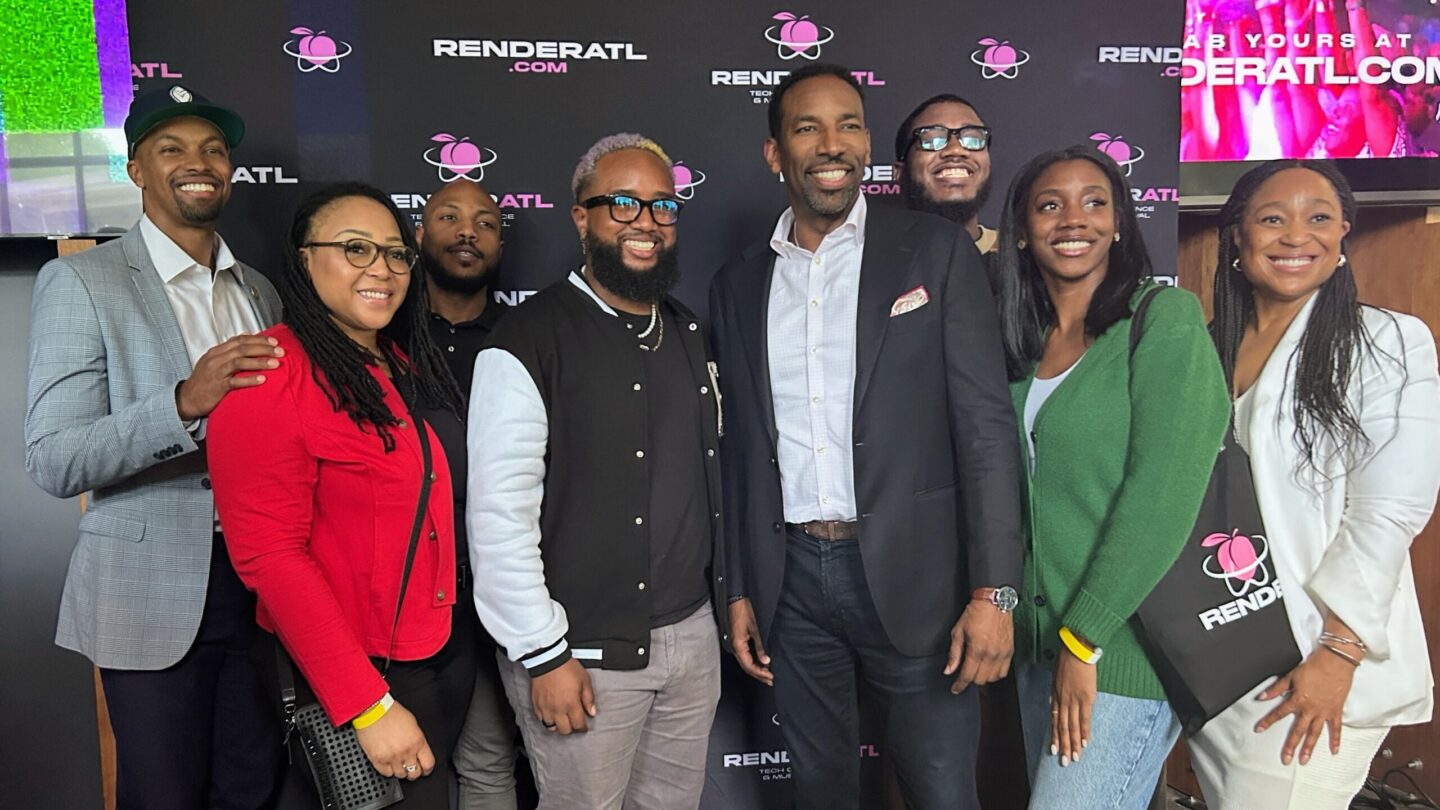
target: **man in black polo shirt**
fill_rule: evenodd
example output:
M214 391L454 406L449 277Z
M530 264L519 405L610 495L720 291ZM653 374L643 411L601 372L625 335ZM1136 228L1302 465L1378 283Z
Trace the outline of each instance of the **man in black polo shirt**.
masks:
M426 268L431 311L429 325L434 342L443 349L450 369L463 391L470 393L475 357L506 309L500 302L486 300L502 255L501 220L498 205L480 185L461 179L442 186L427 202L417 234ZM460 786L460 810L516 810L516 771L515 720L500 685L494 654L496 646L465 601L471 584L464 522L466 455L464 426L447 414L436 414L427 419L445 449L454 487L459 588L452 633L473 633L476 638L476 681L466 720L452 758Z
M588 151L573 174L573 214L586 264L511 311L477 359L469 422L469 533L478 615L505 651L500 673L532 759L542 807L677 810L697 807L704 782L708 737L720 691L719 632L713 605L725 578L719 543L719 398L703 332L693 314L667 293L678 277L675 228L682 204L676 197L669 160L659 146L637 134L604 137Z
M501 214L495 202L480 184L458 179L441 187L427 202L416 233L428 271L427 279L431 310L430 327L434 342L444 350L451 370L463 391L470 391L475 357L507 307L490 299L489 289L496 276L502 253Z

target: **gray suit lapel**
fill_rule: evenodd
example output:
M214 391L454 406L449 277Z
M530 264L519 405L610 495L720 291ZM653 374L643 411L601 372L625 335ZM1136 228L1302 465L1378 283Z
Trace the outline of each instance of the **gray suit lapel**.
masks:
M177 319L166 295L164 285L148 253L140 228L136 226L126 233L122 240L123 248L132 271L132 277L148 315L156 327L174 371L181 378L187 378L193 370Z

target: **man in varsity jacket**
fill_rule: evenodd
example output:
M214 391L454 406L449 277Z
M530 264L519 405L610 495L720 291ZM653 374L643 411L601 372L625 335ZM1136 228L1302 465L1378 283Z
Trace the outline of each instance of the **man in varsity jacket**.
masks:
M677 279L676 224L682 204L676 197L669 160L657 144L636 134L620 134L601 139L583 156L573 177L574 219L586 259L582 267L512 310L477 357L470 407L467 526L478 616L503 649L500 673L534 765L543 807L692 808L699 806L709 734L720 692L718 606L724 610L717 447L720 397L696 316L666 293Z

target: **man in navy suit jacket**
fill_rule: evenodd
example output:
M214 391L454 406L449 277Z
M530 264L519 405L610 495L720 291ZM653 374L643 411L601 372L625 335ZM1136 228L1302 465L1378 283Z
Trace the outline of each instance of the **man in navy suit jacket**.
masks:
M976 807L974 764L979 726L976 690L965 688L1003 678L1014 646L1011 619L1022 567L1018 434L1009 399L998 327L979 256L965 232L939 217L869 204L858 191L870 152L860 88L843 68L816 63L792 74L774 91L765 154L772 172L783 175L790 204L770 238L731 260L715 277L710 295L713 338L724 396L723 475L731 646L745 672L774 687L799 808L855 808L859 797L857 672L884 711L885 751L893 758L908 807Z

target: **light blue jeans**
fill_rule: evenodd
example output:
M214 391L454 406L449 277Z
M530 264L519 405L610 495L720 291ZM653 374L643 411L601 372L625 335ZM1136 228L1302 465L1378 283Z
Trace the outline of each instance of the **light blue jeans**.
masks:
M1050 698L1053 675L1052 669L1026 664L1017 670L1017 683L1026 751L1032 786L1029 810L1145 810L1155 790L1163 764L1180 732L1180 723L1166 701L1126 697L1102 692L1097 693L1091 716L1091 739L1080 760L1061 768L1059 757L1051 754L1051 717Z

